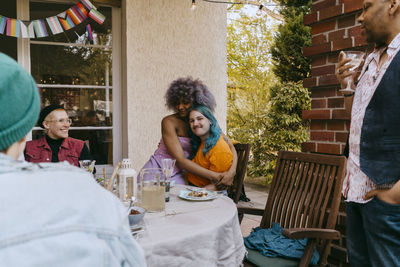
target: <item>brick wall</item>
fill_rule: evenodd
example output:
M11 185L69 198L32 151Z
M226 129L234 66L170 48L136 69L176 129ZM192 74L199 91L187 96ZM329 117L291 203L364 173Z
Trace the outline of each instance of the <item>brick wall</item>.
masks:
M311 76L304 80L304 86L311 89L312 95L311 110L303 111L303 119L311 119L310 140L302 144L303 151L333 154L339 154L343 153L349 129L350 114L344 110L344 99L338 91L339 85L334 72L340 50L365 50L367 45L360 33L361 29L356 20L361 11L363 0L312 0L312 13L304 17L304 24L311 26L312 40L312 45L303 49L303 54L312 60L312 67ZM330 255L328 259L330 266L348 266L345 245L345 228L346 218L344 210L344 203L342 203L339 216L337 229L342 232L342 239L334 242Z

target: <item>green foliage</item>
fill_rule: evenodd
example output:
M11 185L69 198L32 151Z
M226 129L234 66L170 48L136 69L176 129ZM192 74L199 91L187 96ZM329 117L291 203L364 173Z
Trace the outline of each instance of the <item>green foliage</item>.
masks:
M266 23L264 18L255 17L251 18L242 15L242 17L228 25L228 76L229 80L228 89L228 115L227 120L228 136L242 143L250 143L252 147L252 154L247 173L251 176L265 176L268 183L272 177L277 154L279 150L292 150L299 151L301 143L308 139L308 123L301 118L302 110L310 109L310 94L307 89L303 88L300 81L305 77L302 67L291 75L287 70L285 75L290 75L289 79L284 80L279 76L274 74L275 70L272 63L271 48L273 43L278 44L274 39L273 32L276 27ZM296 58L298 48L296 43L294 50L287 52L292 54L286 64L306 64ZM297 29L288 27L286 31L292 31L298 33ZM301 19L296 17L296 23L303 19L301 14ZM307 40L307 34L305 34L303 42ZM291 42L299 42L295 37ZM307 29L302 33L309 33ZM286 37L288 32L284 32Z
M278 31L275 38L275 41L271 48L271 54L274 61L275 62L273 70L276 76L283 82L293 81L296 82L301 80L308 76L310 72L310 60L302 55L302 48L311 44L311 35L310 28L303 25L303 16L310 8L311 1L296 1L282 0L283 4L288 5L281 9L281 14L285 17L285 22L278 27ZM286 2L290 2L290 6Z

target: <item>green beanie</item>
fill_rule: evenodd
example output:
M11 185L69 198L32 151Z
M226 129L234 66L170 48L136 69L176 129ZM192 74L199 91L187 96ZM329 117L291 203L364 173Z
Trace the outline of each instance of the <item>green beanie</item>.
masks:
M33 127L37 121L40 109L40 100L39 93L34 80L30 74L13 59L2 53L0 53L0 151L4 150L11 146L14 143L22 139Z

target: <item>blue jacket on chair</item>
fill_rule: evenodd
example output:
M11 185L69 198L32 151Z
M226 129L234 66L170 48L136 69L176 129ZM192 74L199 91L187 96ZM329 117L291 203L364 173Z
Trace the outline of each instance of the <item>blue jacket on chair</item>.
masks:
M374 183L378 185L395 182L400 179L400 53L397 53L384 74L371 100L366 109L362 127L360 145L360 168Z

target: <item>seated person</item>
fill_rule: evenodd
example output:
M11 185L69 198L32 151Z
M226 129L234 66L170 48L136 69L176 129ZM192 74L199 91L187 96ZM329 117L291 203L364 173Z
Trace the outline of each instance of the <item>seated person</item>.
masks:
M70 165L55 163L36 164L17 160L24 150L26 135L36 123L40 109L40 99L35 82L31 76L11 58L0 53L0 204L0 212L2 216L0 222L0 257L0 266L146 266L143 251L131 235L126 209L115 196L98 185L89 173Z
M166 103L167 107L176 112L163 118L161 123L162 137L155 152L150 159L142 168L162 168L161 161L164 158L169 158L176 159L176 164L171 179L177 184L185 184L185 171L192 173L200 177L216 181L221 180L221 185L230 186L236 173L237 155L234 146L228 141L228 145L234 156L232 163L226 172L217 172L202 167L187 159L191 152L190 139L188 133L189 124L187 118L189 108L193 105L203 105L213 110L216 104L214 97L205 84L197 79L195 80L190 77L185 78L180 78L172 82L165 95Z
M190 124L189 135L191 138L192 153L191 157L193 162L203 167L216 172L223 172L228 170L232 163L233 155L227 143L225 142L224 137L216 119L212 113L207 107L200 105L194 105L189 112L189 126ZM188 172L188 179L190 184L199 187L203 187L210 190L215 190L219 183L208 179L203 178Z
M79 166L79 160L92 160L92 157L84 141L68 137L69 128L71 124L71 120L62 106L56 105L49 105L40 112L38 123L39 126L45 129L46 135L41 138L27 142L25 152L25 160L29 162L39 163L40 162L59 162L66 161L75 166Z

